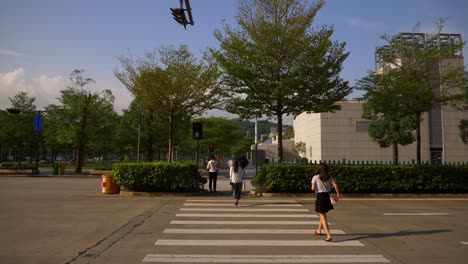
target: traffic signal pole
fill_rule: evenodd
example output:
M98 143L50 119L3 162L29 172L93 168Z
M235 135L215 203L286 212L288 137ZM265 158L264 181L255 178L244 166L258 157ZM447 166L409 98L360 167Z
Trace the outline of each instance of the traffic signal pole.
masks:
M196 140L196 164L198 170L199 168L199 140Z

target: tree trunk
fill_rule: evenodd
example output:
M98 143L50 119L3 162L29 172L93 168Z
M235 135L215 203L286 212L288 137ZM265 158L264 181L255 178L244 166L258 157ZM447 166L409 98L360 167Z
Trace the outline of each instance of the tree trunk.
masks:
M146 145L146 156L145 160L146 162L150 162L154 160L153 159L154 153L152 140L148 139L146 142L145 147Z
M417 123L416 130L417 148L416 152L417 158L417 164L421 164L421 113L417 113L416 116Z
M172 162L172 151L173 139L173 135L174 123L173 125L174 120L173 116L169 116L169 136L168 153L168 161L171 162Z
M79 129L77 137L78 142L76 152L77 150L77 159L75 171L77 173L81 173L82 171L82 167L84 163L84 151L86 143L86 132L88 117L88 106L91 99L91 95L89 92L88 96L85 96L85 103L82 111L82 115Z
M392 145L393 151L393 164L397 165L398 163L398 145L397 143L393 143Z
M282 161L283 159L283 146L282 137L283 139L282 132L282 125L283 121L282 118L282 114L279 114L278 117L277 131L278 135L278 157L279 161Z
M80 143L77 147L76 150L76 166L75 171L76 173L80 173L82 172L82 168L84 161L84 154L83 152L84 148L83 144Z

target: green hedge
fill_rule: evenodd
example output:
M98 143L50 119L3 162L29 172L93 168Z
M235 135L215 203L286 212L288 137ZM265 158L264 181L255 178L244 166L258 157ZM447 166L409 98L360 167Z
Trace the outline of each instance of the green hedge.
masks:
M14 163L1 163L0 169L34 169L36 168L36 164L35 163L23 162L21 163L21 167L18 166L20 165L16 162Z
M329 165L329 173L333 175L343 193L468 193L468 166L436 165L405 166L383 165ZM300 193L311 192L311 179L314 174L317 165L296 165L274 164L265 164L251 182L253 186L262 191L267 192L281 192Z
M112 170L112 177L119 185L124 186L130 190L137 191L145 191L149 192L160 191L172 191L170 192L187 191L193 189L193 185L196 180L202 181L203 180L197 169L195 164L186 162L173 162L157 161L159 162L133 163L124 163L114 164Z

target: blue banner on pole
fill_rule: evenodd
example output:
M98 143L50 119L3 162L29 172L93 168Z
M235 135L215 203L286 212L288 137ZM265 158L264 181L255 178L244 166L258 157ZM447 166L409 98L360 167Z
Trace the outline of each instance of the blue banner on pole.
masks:
M37 113L35 114L34 123L34 130L37 131L42 131L43 127L43 117L41 113Z

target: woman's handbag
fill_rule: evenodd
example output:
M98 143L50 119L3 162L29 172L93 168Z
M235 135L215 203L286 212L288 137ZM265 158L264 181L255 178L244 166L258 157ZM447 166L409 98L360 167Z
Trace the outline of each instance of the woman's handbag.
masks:
M335 196L331 195L330 192L323 183L321 179L319 177L318 179L322 185L322 187L326 190L327 190L328 193L330 198L330 201L332 205L335 205L338 201Z

